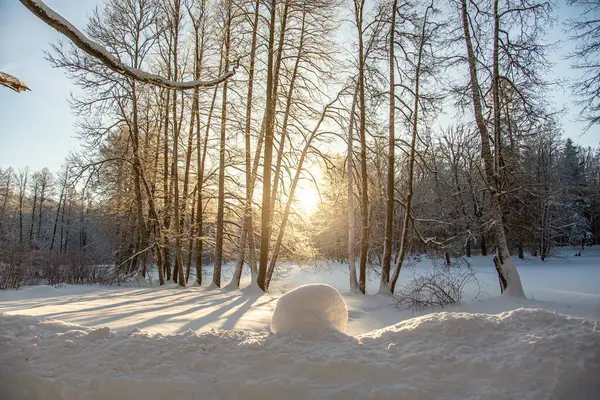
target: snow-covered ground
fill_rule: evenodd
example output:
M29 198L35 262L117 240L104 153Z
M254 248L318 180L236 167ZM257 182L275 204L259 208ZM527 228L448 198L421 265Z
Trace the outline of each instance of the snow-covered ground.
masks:
M600 249L584 251L581 258L568 251L545 263L535 259L516 260L528 299L498 298L498 284L490 256L469 258L481 284L481 294L471 287L463 305L419 312L399 309L390 297L349 295L347 267L338 264L292 267L265 295L241 291L227 292L200 287L162 287L38 286L0 293L0 399L132 399L197 398L246 399L312 398L501 399L600 398L600 259ZM324 340L304 340L298 336L269 333L269 323L278 298L284 293L305 283L328 283L344 294L349 316L346 335ZM426 258L401 272L401 286L413 275L432 267ZM375 274L366 287L373 294L379 286Z

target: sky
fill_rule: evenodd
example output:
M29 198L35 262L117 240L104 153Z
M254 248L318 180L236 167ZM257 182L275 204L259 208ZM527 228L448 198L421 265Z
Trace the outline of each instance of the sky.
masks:
M75 120L68 103L69 94L78 90L65 76L62 70L52 68L44 58L44 51L49 49L51 43L62 37L59 33L49 27L32 14L17 0L0 0L0 71L15 75L26 83L33 91L19 94L0 86L0 168L12 167L17 169L28 166L35 171L47 166L51 171L57 171L70 151L77 150L80 144L76 138ZM557 108L567 107L568 111L562 120L566 136L573 138L575 142L587 146L597 147L600 143L600 127L596 126L583 135L585 124L576 122L578 110L568 90L556 89L550 95ZM84 28L89 14L103 0L47 0L46 4L64 16L80 29ZM573 74L568 62L562 58L569 50L568 45L560 45L552 59L556 64L550 78L562 78ZM576 15L576 10L565 6L561 0L556 13L562 18ZM561 41L564 36L560 23L549 32L548 41Z

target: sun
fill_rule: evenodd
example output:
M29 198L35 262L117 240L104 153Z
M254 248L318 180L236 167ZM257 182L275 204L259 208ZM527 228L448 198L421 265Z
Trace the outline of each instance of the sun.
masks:
M295 204L298 209L304 214L309 215L315 212L320 201L319 193L317 191L314 187L304 187L302 188L298 187L295 194Z

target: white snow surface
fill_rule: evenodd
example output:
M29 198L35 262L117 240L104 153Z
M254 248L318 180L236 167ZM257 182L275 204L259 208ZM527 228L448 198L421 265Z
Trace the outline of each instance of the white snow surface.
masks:
M314 266L291 266L273 281L270 293L262 294L251 288L248 276L242 278L242 290L227 291L194 286L183 289L172 283L160 288L149 282L132 282L130 287L75 286L42 286L0 291L0 399L135 399L295 399L316 398L339 399L600 399L600 249L586 249L579 258L569 249L544 263L534 258L515 260L528 299L499 296L498 283L491 257L473 257L469 259L481 284L481 292L469 287L462 305L434 310L412 311L399 309L391 296L348 294L347 264L324 263ZM347 333L307 339L300 334L270 333L270 324L278 297L299 286L312 283L328 283L342 293L348 311ZM424 257L419 262L407 264L400 276L399 287L415 275L432 267ZM367 292L375 293L379 285L378 276L370 271ZM232 268L224 268L226 282Z
M271 332L280 334L297 333L303 338L318 339L324 339L337 336L336 333L345 333L348 321L348 313L346 304L343 297L333 286L325 284L307 284L299 287L283 295L278 300L271 321Z
M600 339L599 322L560 315L542 309L518 309L496 315L461 313L435 313L413 319L357 337L341 337L335 341L304 341L293 336L238 330L224 330L199 333L191 331L178 335L151 334L140 330L129 332L102 331L56 321L40 321L34 317L5 315L0 318L0 399L120 399L143 400L172 398L184 399L374 399L594 399L600 393L599 376Z

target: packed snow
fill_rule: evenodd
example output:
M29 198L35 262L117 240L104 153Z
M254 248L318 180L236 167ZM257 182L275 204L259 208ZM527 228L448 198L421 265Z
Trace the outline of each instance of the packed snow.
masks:
M246 399L313 398L346 399L370 398L375 399L600 399L600 250L588 250L578 258L567 252L544 263L536 259L516 260L528 299L501 297L490 257L472 257L469 261L476 271L481 286L468 288L464 304L441 309L416 311L400 309L392 296L348 294L347 266L332 263L313 266L291 266L280 274L267 295L243 290L226 291L204 287L179 288L174 283L161 288L144 281L133 281L130 287L72 286L40 286L0 292L0 399L154 399L175 398ZM401 273L400 286L431 266L429 259L412 260ZM305 335L314 327L332 326L338 335ZM371 270L367 291L377 293L378 275Z
M337 333L345 333L348 321L348 313L346 304L341 294L332 285L322 284L311 284L301 286L281 296L277 302L271 321L271 332L276 333L298 333L302 338L323 339L333 336Z

